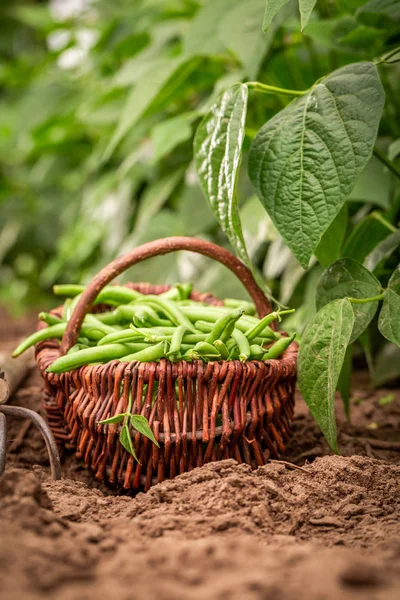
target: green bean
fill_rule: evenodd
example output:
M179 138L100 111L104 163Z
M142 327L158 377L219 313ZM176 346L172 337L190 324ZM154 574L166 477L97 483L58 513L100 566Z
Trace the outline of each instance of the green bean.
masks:
M68 312L66 316L66 319L68 322L71 317L73 312L74 312L75 308L80 300L82 294L83 293L79 294L72 299L68 309Z
M258 344L262 345L269 341L279 339L280 334L272 331L268 326L263 334L254 339L253 341ZM195 322L195 328L202 332L207 333L211 332L213 327L212 323L200 320ZM245 326L241 326L240 319L236 324L236 328L243 332L247 330Z
M67 326L67 322L62 322L40 330L32 334L22 341L14 351L12 355L16 357L23 353L30 347L48 339L61 339L63 336ZM84 322L84 324L81 329L82 334L87 337L94 340L98 340L105 336L103 329L92 324L88 324Z
M129 304L125 305L121 305L115 310L115 314L118 322L133 322L138 312L142 312L143 308L142 305ZM154 313L154 317L149 317L149 321L152 326L168 326L173 324L170 320L164 319L159 318L156 312L150 307L145 307L151 310L146 312L150 315L150 311Z
M70 309L71 307L72 299L68 298L64 301L62 316L63 321L68 321L70 317L71 313Z
M221 339L224 343L228 340L231 335L236 323L243 313L242 309L236 309L236 310L220 317L215 323L210 333L207 335L206 340L207 343L211 344L218 339Z
M137 291L127 287L123 286L116 286L106 286L100 293L96 298L95 303L102 303L116 306L134 301L138 299L143 299L144 295Z
M101 322L107 325L111 325L115 326L117 323L117 319L115 313L116 312L106 311L108 312L100 313L96 313L96 318Z
M256 309L253 303L249 302L245 300L239 300L230 298L226 298L223 302L224 302L224 306L228 308L239 308L243 310L245 314L252 315L253 317L256 313Z
M192 347L183 354L182 359L183 360L190 362L201 359L204 361L219 360L221 359L221 355L219 353L215 354L214 353L210 354L206 353L200 353L197 351Z
M85 349L89 347L89 345L83 343L79 343L79 342L74 345L68 350L67 355L72 354L80 350Z
M162 313L173 323L178 326L181 325L185 325L188 330L195 332L195 328L190 321L175 303L167 299L154 295L148 295L146 298L147 304L148 304L157 310L157 312Z
M192 283L187 283L183 284L177 284L165 292L162 293L158 296L165 298L176 301L183 301L188 299L192 291L193 287Z
M199 320L213 323L221 316L230 313L229 309L224 309L220 307L208 307L196 305L183 305L179 307L183 313L192 321L195 322Z
M195 301L190 299L185 299L187 300L181 300L177 302L177 303L179 307L184 306L203 307L212 306L204 302Z
M224 314L229 314L230 310L217 307L180 306L182 311L190 320L196 324L196 328L200 330L206 331L204 323L206 322L213 324L218 318ZM235 326L243 332L245 332L260 322L260 319L247 315L243 315L237 322ZM267 326L262 331L262 335L271 339L277 339L277 334ZM197 325L199 321L201 325Z
M151 346L143 350L127 355L121 357L120 360L122 362L130 362L134 361L145 362L154 362L160 359L165 356L166 350L166 342L161 342L154 346Z
M157 314L155 310L149 306L143 305L133 305L139 310L134 314L133 319L134 324L140 327L151 326L149 327L162 326L171 322L165 319L161 319Z
M227 360L228 360L229 356L229 351L223 341L218 339L213 344L220 354L222 359Z
M208 333L212 331L213 325L212 323L200 320L196 321L195 322L195 328L205 333Z
M106 345L112 343L128 343L143 340L145 336L137 331L136 332L129 328L112 333L105 336L98 342L98 346Z
M185 333L183 340L184 343L193 344L195 344L202 341L205 341L206 337L206 335L207 334L198 332L193 334L191 333Z
M244 363L250 357L251 351L249 342L245 334L239 330L235 328L232 333L232 337L236 343L238 347L239 351L239 360Z
M82 344L89 347L97 344L97 340L91 340L87 337L80 335L77 342L78 343Z
M61 339L65 331L67 324L65 323L60 323L37 331L29 336L19 344L12 354L13 357L17 357L24 352L29 348L34 345L42 341L49 339L56 338Z
M187 330L186 325L179 325L176 329L172 336L171 341L169 352L167 354L168 359L172 362L178 361L181 357L181 346L183 342L183 337Z
M96 347L80 350L70 355L68 354L60 357L51 364L47 370L47 372L56 373L61 373L89 364L106 362L115 359L119 358L135 347L135 351L139 350L139 346L120 344L110 344L106 346ZM140 349L144 348L141 344Z
M28 349L32 346L37 344L42 341L50 339L61 339L63 336L67 326L67 324L63 322L42 329L33 333L22 341L13 352L12 355L13 357L17 357Z
M100 331L102 331L104 335L107 335L115 332L115 328L104 323L99 320L95 315L91 314L87 314L85 317L84 321L84 325L90 327L97 329Z
M257 344L253 344L251 345L250 346L250 358L253 360L262 360L263 357L266 351L263 347Z
M62 319L50 313L44 312L40 312L38 316L39 320L43 321L44 322L49 326L58 324L63 323Z
M220 353L215 346L205 341L202 341L197 343L194 347L194 351L196 352L201 356L220 355Z
M182 283L176 284L176 286L180 293L180 300L185 300L189 299L191 294L193 290L193 284L189 282L187 283Z
M76 296L76 295L80 294L84 291L85 287L84 285L74 284L57 284L53 286L53 293L57 296L67 296L71 298Z
M124 286L116 286L106 286L98 295L94 302L96 304L103 303L113 305L125 304L136 300L143 297L143 294ZM54 285L53 290L54 294L64 296L75 297L81 294L85 289L85 285L67 284L62 284L58 285Z
M131 339L133 340L144 339L146 336L153 339L157 337L163 336L163 339L171 339L173 334L176 330L176 327L165 327L143 328L135 327L131 325L129 328L118 331L108 335L99 341L99 345L102 345L110 343L117 343L121 341L123 343L127 342ZM203 339L203 334L197 332L196 334L192 334L192 342L201 341Z
M296 337L296 333L289 337L283 337L279 340L274 343L265 353L262 358L263 362L270 359L276 359L280 357L283 353L290 345Z
M280 316L283 314L288 314L294 312L294 309L289 309L291 310L277 311L273 312L266 316L262 319L255 325L245 332L245 334L249 342L261 334L268 325L278 318L280 321Z

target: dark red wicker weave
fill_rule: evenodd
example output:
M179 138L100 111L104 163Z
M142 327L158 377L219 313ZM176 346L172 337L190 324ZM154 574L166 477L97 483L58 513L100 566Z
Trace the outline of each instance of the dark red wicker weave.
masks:
M279 360L261 361L222 361L205 364L201 361L172 363L164 359L157 363L122 363L116 360L103 365L87 366L59 375L45 372L48 366L75 343L84 317L101 289L128 267L152 256L178 250L189 250L209 256L226 265L240 278L253 300L260 316L270 313L269 302L254 280L252 274L236 257L216 245L195 238L175 237L148 243L117 259L99 273L85 290L70 320L61 346L55 341L42 342L36 349L37 364L45 382L44 403L49 423L58 442L68 448L75 448L77 457L82 458L98 479L121 484L128 489L148 489L153 484L211 461L232 458L255 467L264 464L271 457L278 457L289 437L290 425L293 414L296 371L297 346L294 342ZM98 421L126 410L130 390L133 398L133 413L144 415L149 421L160 448L136 431L133 439L140 464L119 444L119 425L98 425ZM143 293L160 294L169 287L148 284L127 284ZM217 305L223 304L212 295L193 292L191 298Z

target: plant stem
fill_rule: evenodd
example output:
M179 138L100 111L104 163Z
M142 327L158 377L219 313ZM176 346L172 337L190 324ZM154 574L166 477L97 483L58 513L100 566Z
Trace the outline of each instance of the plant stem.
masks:
M400 180L400 171L394 163L383 153L375 146L373 152L378 159L386 166L387 166L392 173L394 173Z
M383 64L393 64L399 61L388 62L388 60L397 54L400 54L400 51L399 46L391 51L382 56L379 60L374 63L378 65Z
M348 298L348 300L352 303L357 304L361 304L373 302L381 300L384 298L384 292L382 292L382 293L373 297L365 298Z
M250 89L255 89L256 91L278 95L295 96L303 96L308 90L301 91L297 90L290 90L269 85L258 82L246 82L247 87Z
M397 232L397 228L391 223L385 219L379 211L372 211L371 216L381 223L383 225L390 231L393 233Z

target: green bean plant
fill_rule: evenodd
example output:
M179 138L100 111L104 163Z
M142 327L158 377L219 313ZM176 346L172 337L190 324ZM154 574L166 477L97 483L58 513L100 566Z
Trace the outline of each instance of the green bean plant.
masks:
M65 3L13 1L0 6L0 301L15 310L53 303L48 291L54 283L87 282L109 261L138 244L168 235L195 235L232 248L254 271L259 282L279 307L292 306L297 312L286 317L285 331L303 333L299 365L301 388L314 414L334 447L333 391L338 386L349 410L351 364L366 359L375 386L400 377L400 349L393 342L397 335L393 314L399 294L394 272L400 260L399 241L400 194L398 184L400 145L399 96L399 2L393 0L96 0L68 13ZM211 291L220 297L247 298L239 283L219 265L191 255L171 254L134 267L126 275L126 280L168 283L193 281L197 290ZM322 312L321 332L314 334L317 310L332 312L332 328ZM102 336L99 324L85 323L87 340ZM152 306L139 312L138 319L155 318ZM220 354L230 351L222 340L217 340ZM65 302L65 311L70 314L72 302ZM251 352L262 354L255 341ZM200 318L197 327L208 328Z
M361 35L361 43L367 27L388 44L388 51L372 60L349 62L320 77L307 89L295 90L256 81L237 82L221 93L199 124L194 141L194 158L201 187L224 232L240 258L259 276L247 250L241 224L237 190L248 116L252 111L253 95L266 94L282 97L284 106L263 124L257 122L247 159L248 175L264 208L284 242L304 271L317 260L322 269L314 291L317 312L308 322L302 336L298 365L300 390L332 449L337 452L337 439L334 400L335 390L339 387L349 416L351 347L358 339L368 349L368 327L378 311L377 328L385 338L400 348L400 263L389 276L391 260L400 244L398 183L400 172L394 161L381 150L384 142L377 139L385 103L385 92L380 77L390 77L387 64L400 59L400 48L393 48L399 32L390 37L389 31L381 31L381 24L393 18L398 23L400 14L399 3L371 1L367 3L357 2L353 35ZM383 164L390 191L383 211L376 211L364 206L349 234L347 202L361 175L374 156ZM263 27L267 32L277 12L286 2L267 0ZM306 26L315 2L300 2L302 28ZM395 158L399 151L399 139L389 145L388 154ZM264 290L275 301L269 288Z

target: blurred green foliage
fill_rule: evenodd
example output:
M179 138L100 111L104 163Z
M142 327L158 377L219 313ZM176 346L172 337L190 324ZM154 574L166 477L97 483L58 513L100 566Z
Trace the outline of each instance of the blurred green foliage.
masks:
M145 241L168 235L196 235L228 245L200 190L193 165L192 139L197 125L219 92L238 81L258 80L276 86L302 90L339 66L362 60L374 60L400 43L398 14L374 10L374 2L319 0L302 34L297 1L289 1L275 17L266 35L261 29L266 0L98 0L75 2L55 0L51 2L11 2L0 7L0 194L1 216L0 245L0 300L14 310L49 302L47 294L53 282L87 281L112 258ZM283 97L250 94L239 195L244 232L251 257L280 301L299 307L292 325L299 328L315 311L314 289L323 268L317 263L306 273L283 243L257 198L246 174L246 154L253 136L263 123L291 100ZM399 192L386 167L374 157L357 183L341 219L348 222L348 237L338 240L334 249L322 246L317 254L322 265L326 251L353 256L362 261L373 245L388 234L387 227L372 215L378 211L394 229L399 219ZM226 270L202 257L182 254L156 258L132 269L124 279L166 282L193 280L198 289L214 291L217 295L246 297L239 283ZM381 65L380 74L387 94L378 144L384 151L398 152L400 79L398 65ZM396 249L385 268L389 274L400 258Z

